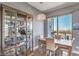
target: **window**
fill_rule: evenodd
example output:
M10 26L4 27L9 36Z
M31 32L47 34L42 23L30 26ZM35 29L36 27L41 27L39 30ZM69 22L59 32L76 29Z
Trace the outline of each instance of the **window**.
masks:
M54 29L54 25L53 22L54 24L54 19L53 18L49 18L48 21L48 37L52 37L52 33Z
M72 37L72 14L68 14L68 15L59 16L55 17L52 17L48 19L48 37L53 37L54 38L55 37L56 39L56 36L60 36L60 39L71 39Z
M56 34L57 37L57 17L54 17L54 29L53 36L54 38Z
M71 39L72 35L72 15L70 13L69 15L59 16L58 19L58 35L60 35L62 39L67 39L67 40Z

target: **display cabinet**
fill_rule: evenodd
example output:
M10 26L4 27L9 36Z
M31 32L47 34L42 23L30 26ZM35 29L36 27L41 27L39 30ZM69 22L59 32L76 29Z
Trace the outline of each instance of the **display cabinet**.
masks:
M1 49L1 52L2 50L1 55L10 56L16 56L14 55L18 56L22 55L21 56L23 55L24 56L28 55L28 50L29 52L33 51L33 31L32 27L33 23L32 25L32 18L33 20L32 16L31 16L28 14L18 10L14 9L13 8L2 5L2 11L1 9L2 15L1 13L2 17L1 15L2 19L1 20L2 22L1 27L2 25L1 32L2 30L1 36L2 34L1 38L2 36L1 41L1 47L0 45Z
M0 4L0 54L1 56L1 37L2 39L1 34L1 21L2 17L1 19L2 14L1 16L2 12L1 13L2 9L1 8L2 8Z

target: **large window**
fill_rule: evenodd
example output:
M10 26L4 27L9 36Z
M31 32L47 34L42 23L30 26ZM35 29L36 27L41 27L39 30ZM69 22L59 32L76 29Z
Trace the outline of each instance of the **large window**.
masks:
M53 34L53 39L56 35L57 37L57 17L53 17L54 19L54 30L52 34Z
M58 19L58 35L62 36L62 39L67 39L67 40L71 39L72 35L71 36L72 32L72 15L70 13L69 15L59 16Z
M59 16L55 17L52 17L48 19L48 37L56 38L59 39L57 38L62 39L67 39L67 40L72 38L72 14L68 14L68 15Z
M52 38L50 37L52 37L52 33L54 29L54 22L53 18L49 18L48 21L48 37Z

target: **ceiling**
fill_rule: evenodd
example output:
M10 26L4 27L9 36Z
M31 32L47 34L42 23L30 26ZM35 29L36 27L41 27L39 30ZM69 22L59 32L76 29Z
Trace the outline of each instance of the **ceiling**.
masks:
M59 9L70 6L77 4L77 2L26 2L29 4L33 7L45 13L46 13Z
M41 11L43 11L56 7L65 3L67 2L28 2L28 4L29 4Z

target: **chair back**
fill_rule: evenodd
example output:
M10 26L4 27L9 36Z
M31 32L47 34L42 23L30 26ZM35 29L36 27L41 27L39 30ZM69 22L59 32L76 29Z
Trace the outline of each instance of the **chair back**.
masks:
M46 46L47 48L51 48L55 46L54 41L54 39L47 39L46 42Z

